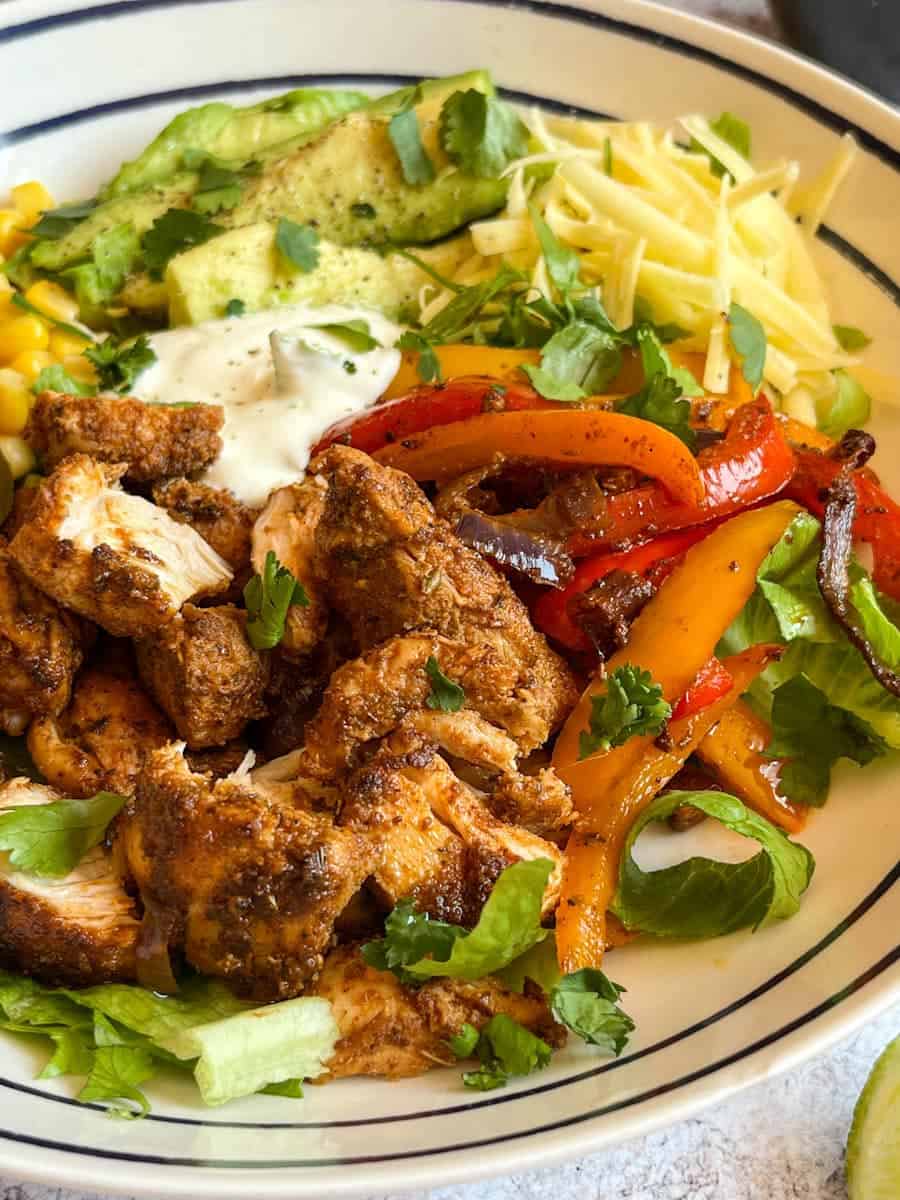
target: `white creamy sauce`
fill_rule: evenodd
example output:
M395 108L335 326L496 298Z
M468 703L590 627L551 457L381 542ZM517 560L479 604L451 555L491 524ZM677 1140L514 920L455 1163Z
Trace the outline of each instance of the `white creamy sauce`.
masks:
M248 505L261 506L272 490L298 479L306 469L311 449L324 432L337 421L370 407L387 388L399 369L400 352L393 348L403 329L377 312L360 307L299 305L162 332L150 338L158 361L138 378L133 394L144 400L167 403L200 402L224 406L223 450L202 478L210 485L229 489ZM345 341L316 327L363 320L379 347L365 353L351 352Z

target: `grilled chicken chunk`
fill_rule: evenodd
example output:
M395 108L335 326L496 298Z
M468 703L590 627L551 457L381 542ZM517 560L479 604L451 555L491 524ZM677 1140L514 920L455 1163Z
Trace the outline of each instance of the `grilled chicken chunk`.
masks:
M153 486L153 500L176 521L191 527L227 562L234 574L234 588L240 590L250 576L251 535L257 515L256 511L245 505L228 491L182 478L175 478Z
M303 481L274 491L254 526L252 538L252 561L254 570L261 575L268 552L273 552L283 566L287 567L305 589L309 602L306 606L293 606L288 610L281 652L295 658L310 653L324 636L328 621L327 603L316 581L316 529L325 508L326 492L324 480L315 475L308 475Z
M367 967L355 946L344 946L331 951L312 993L329 1000L341 1034L333 1057L328 1061L328 1074L320 1077L316 1083L359 1074L398 1078L417 1075L435 1067L454 1064L457 1060L446 1044L467 1022L480 1030L494 1015L504 1013L555 1047L566 1041L565 1029L554 1021L543 998L516 994L490 978L476 982L435 978L416 990L403 987L392 974Z
M91 849L71 873L62 879L46 879L19 872L9 864L7 853L0 854L0 963L4 968L30 975L50 985L77 987L112 981L132 981L135 976L135 954L139 922L134 900L125 892L108 852L100 846ZM0 788L0 809L29 805L41 805L60 800L59 793L25 779L16 779Z
M268 660L251 646L246 634L246 612L230 605L202 609L187 603L180 615L153 635L136 642L138 666L142 679L192 750L224 745L240 735L249 721L266 715L263 699L269 672Z
M490 810L498 819L521 827L544 838L555 839L570 829L575 820L575 812L569 788L549 766L532 775L515 772L506 772L498 777L487 799Z
M89 797L104 789L128 796L133 792L136 778L148 753L167 743L172 735L169 723L140 686L131 659L130 649L124 646L103 645L95 661L78 675L71 704L58 716L40 716L33 721L28 732L28 748L36 765L52 786L67 796Z
M352 829L335 827L331 813L317 809L315 796L305 790L301 779L284 784L237 774L219 782L191 772L177 743L151 754L139 778L136 792L119 821L116 850L137 886L146 909L140 947L150 955L160 943L183 952L188 962L200 972L225 978L242 994L262 1002L293 997L320 969L338 917L369 872L369 855L364 837Z
M66 607L92 619L115 636L143 637L173 618L187 599L224 591L233 576L226 562L192 529L173 521L163 510L141 498L122 492L117 483L125 467L99 464L82 454L65 460L43 484L8 549L11 557L32 583Z
M490 640L454 641L429 631L418 634L394 637L334 671L319 712L307 728L306 744L314 767L329 775L357 763L367 743L392 731L408 712L424 709L433 685L425 667L433 656L446 676L464 688L466 711L472 710L502 731L519 746L531 747L535 740L546 738L546 723L535 712L536 697L522 685L522 667L515 658L505 656L504 647ZM508 761L509 746L493 749Z
M61 609L49 598L33 587L12 561L4 539L0 537L0 730L16 736L24 732L33 714L59 714L68 702L74 677L82 661L82 646L87 631L77 617Z
M372 872L374 882L389 905L411 896L430 915L462 925L474 926L500 872L516 861L547 858L556 865L545 892L545 912L552 912L558 900L562 858L559 848L524 829L499 821L490 811L484 793L460 779L438 753L435 744L425 739L410 722L402 725L380 745L366 766L353 775L345 787L341 824L366 832L379 851Z
M363 651L396 635L417 630L433 630L482 654L485 667L518 711L517 729L505 726L525 752L543 743L564 717L576 699L574 680L568 668L533 628L525 608L504 578L476 552L464 546L435 511L419 487L406 474L377 464L364 453L336 445L313 461L307 480L300 487L276 493L253 533L267 546L276 549L282 562L296 565L298 577L317 601L307 609L296 609L306 638L316 637L316 614L326 602L345 618ZM485 690L494 686L491 678L485 679Z
M100 462L126 465L125 477L132 482L145 482L199 471L212 463L221 451L222 443L219 433L224 423L224 411L220 406L200 404L187 408L145 403L133 397L103 396L85 397L46 392L38 396L31 410L24 435L31 446L42 454L45 464L52 468L71 454L85 454Z

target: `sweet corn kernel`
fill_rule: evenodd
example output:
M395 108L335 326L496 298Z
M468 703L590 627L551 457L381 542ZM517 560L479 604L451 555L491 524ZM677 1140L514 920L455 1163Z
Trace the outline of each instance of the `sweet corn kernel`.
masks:
M96 371L90 362L81 355L73 355L63 359L63 365L68 375L76 381L89 384L97 384Z
M16 371L4 368L0 373L0 435L5 436L18 435L24 430L32 398L26 379Z
M27 313L0 325L0 364L8 364L22 352L32 350L47 350L49 342L48 326L40 319Z
M52 366L56 361L53 355L47 351L41 350L29 350L23 352L15 357L10 364L11 369L16 371L25 376L29 383L33 383L44 368Z
M42 212L52 209L54 205L53 198L44 186L36 181L29 181L13 188L11 194L13 205L24 218L23 224L30 225L36 221Z
M28 240L27 235L22 232L23 222L22 214L14 209L0 209L0 253L7 257L11 255L23 244Z
M0 453L6 460L14 479L19 479L33 471L36 465L36 458L30 447L20 436L0 436Z
M80 355L90 343L89 338L83 338L59 329L50 329L49 351L60 361L72 356ZM2 303L2 297L0 297L0 303Z
M79 307L77 301L59 285L47 280L40 280L32 285L25 293L25 299L36 308L50 317L60 321L72 322L78 317Z

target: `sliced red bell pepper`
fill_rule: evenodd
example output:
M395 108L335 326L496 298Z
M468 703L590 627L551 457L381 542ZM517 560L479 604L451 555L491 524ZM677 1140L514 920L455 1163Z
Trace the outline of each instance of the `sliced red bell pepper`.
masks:
M528 409L561 408L566 406L545 399L527 384L483 376L456 377L441 385L421 385L403 395L379 404L361 414L356 414L332 426L313 449L313 456L336 442L341 442L371 454L390 444L434 427L465 420L488 411L519 411Z
M575 597L584 593L613 570L623 570L645 575L653 568L654 582L659 583L675 567L678 556L710 532L706 526L662 536L642 545L623 552L595 554L581 561L568 585L560 590L544 590L538 596L532 608L532 616L536 626L559 643L573 650L590 651L591 645L587 637L572 619L570 613L570 603Z
M690 717L710 706L728 693L734 685L734 678L718 658L712 657L700 671L693 682L678 700L674 703L670 720L675 721Z
M893 599L900 600L900 506L880 487L874 474L866 467L854 472L858 508L853 532L857 538L871 545L874 559L873 578L876 586ZM797 469L784 494L799 502L820 518L824 512L823 494L844 467L839 459L799 447L796 451Z
M658 483L648 483L610 497L598 528L590 533L576 533L569 539L568 548L572 556L581 557L603 548L612 548L667 531L681 529L735 513L779 492L791 478L795 469L794 455L767 400L761 396L736 411L722 440L702 450L697 458L705 493L703 500L696 504L677 503Z

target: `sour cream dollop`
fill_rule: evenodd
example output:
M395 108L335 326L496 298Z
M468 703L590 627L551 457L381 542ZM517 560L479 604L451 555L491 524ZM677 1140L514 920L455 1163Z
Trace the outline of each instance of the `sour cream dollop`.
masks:
M229 489L245 504L261 506L271 491L299 478L308 464L311 449L331 424L372 406L388 387L400 366L400 352L393 348L403 329L377 312L356 306L330 305L319 307L296 305L154 334L150 340L158 360L137 379L133 394L148 402L220 404L225 410L222 452L202 478L211 485ZM379 346L366 352L352 351L344 340L320 327L345 324L362 320Z

